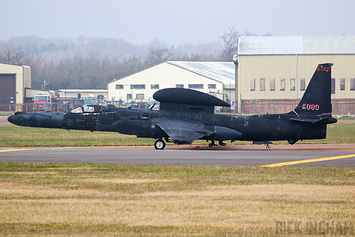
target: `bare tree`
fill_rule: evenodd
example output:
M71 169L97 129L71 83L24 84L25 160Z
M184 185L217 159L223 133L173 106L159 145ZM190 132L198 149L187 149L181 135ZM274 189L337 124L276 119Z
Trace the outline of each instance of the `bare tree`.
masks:
M219 37L222 41L224 45L223 49L221 51L220 56L220 60L223 61L232 61L233 55L237 53L238 47L238 41L239 37L238 32L234 27L230 28L229 28L228 32L224 33L223 35Z
M12 45L4 45L0 47L0 61L6 63L13 64L17 64L19 65L25 63L25 57L26 55L24 51L21 46L16 47Z
M163 62L167 61L171 56L171 54L167 48L163 47L158 47L156 48L150 48L149 51L147 59L147 65L150 66L156 65Z
M220 47L220 42L215 42L197 45L189 44L170 46L156 39L146 45L135 45L120 39L89 38L79 37L76 39L45 39L37 37L15 37L7 41L0 41L0 62L15 64L24 64L31 67L33 88L40 88L44 80L49 83L50 89L71 88L105 88L108 82L117 79L128 76L168 60L187 61L231 61L233 54L237 53L238 37L238 33L234 28L230 28L220 39L223 43L223 48ZM246 31L246 35L251 34Z
M13 46L8 45L5 45L1 46L0 54L0 58L2 62L7 63L13 63L13 59L15 52L14 53L15 49Z

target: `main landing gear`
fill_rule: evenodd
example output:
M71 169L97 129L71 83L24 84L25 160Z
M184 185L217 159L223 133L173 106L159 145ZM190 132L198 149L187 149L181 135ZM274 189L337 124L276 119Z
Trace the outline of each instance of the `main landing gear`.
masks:
M211 140L211 143L209 143L209 147L218 146L215 144L215 140ZM219 146L226 146L226 143L223 143L223 141L219 141Z
M270 144L274 144L272 142L268 141L253 141L253 144L265 144L266 146L266 150L270 150L271 149Z
M159 139L155 141L154 146L156 150L162 150L164 149L166 144L162 139ZM200 150L200 146L197 146L195 147L190 144L190 145L196 149L196 150Z

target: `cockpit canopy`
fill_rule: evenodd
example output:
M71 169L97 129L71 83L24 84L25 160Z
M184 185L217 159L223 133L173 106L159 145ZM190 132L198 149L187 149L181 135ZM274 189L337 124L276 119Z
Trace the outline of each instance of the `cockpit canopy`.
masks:
M72 110L71 112L74 113L99 113L102 107L101 105L94 105L88 104L90 105L84 105Z

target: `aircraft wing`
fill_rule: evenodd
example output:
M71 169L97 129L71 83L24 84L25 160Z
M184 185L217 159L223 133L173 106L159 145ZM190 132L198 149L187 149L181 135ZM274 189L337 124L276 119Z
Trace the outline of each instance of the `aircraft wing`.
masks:
M213 134L213 130L206 129L204 125L202 124L198 124L191 122L180 120L165 120L159 119L161 120L153 120L156 124L159 127L172 139L174 143L181 144L190 144L195 140L196 140L205 136L210 136L208 135Z

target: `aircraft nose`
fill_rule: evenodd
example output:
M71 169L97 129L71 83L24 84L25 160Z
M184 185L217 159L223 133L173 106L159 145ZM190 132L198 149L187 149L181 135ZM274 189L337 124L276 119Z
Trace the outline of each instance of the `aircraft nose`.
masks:
M8 117L8 121L11 123L14 123L14 116L12 115Z

